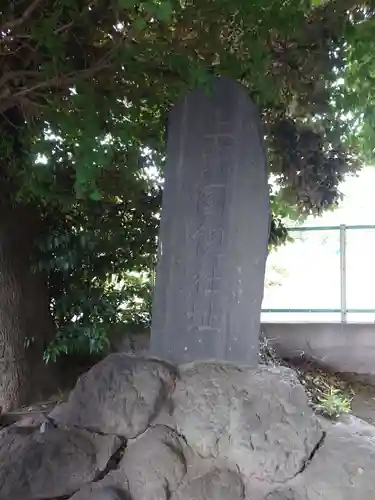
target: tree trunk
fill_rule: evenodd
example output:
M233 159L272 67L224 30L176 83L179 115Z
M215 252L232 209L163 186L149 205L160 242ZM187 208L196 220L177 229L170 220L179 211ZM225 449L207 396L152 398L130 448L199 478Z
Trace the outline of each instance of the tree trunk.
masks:
M50 303L47 283L43 276L32 272L33 246L41 227L41 222L36 211L29 207L13 205L6 194L0 202L0 404L2 411L33 402L44 397L52 387L53 381L50 370L43 362L43 352L47 343L54 337L55 327L50 311Z

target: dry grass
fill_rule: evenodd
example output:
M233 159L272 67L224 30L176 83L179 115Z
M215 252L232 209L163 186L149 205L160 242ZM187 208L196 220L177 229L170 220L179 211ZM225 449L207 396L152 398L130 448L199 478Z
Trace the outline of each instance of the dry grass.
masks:
M300 382L305 388L310 404L317 412L331 418L336 418L343 412L350 411L350 403L352 399L363 387L367 385L345 380L342 375L331 372L318 364L303 357L293 360L280 359L266 337L262 336L261 340L260 357L262 363L275 366L287 366L295 371Z

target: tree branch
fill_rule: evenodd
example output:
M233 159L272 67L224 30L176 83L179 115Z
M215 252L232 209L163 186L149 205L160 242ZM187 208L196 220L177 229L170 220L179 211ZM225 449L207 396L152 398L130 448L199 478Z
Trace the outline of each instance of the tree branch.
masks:
M24 70L21 70L17 71L9 71L3 75L0 79L0 94L2 93L1 88L10 81L15 79L16 78L26 78L32 76L38 76L40 72L34 71Z
M29 88L25 88L14 93L2 99L0 98L0 113L4 113L8 109L16 105L19 99L33 93L37 90L52 88L56 89L65 87L72 84L80 78L87 78L94 75L98 72L111 67L110 63L104 62L103 63L87 69L58 76L45 81L42 81Z
M72 26L73 28L74 23L75 22L71 21L70 22L56 29L54 33L57 34L66 33Z
M7 22L4 25L0 26L0 32L6 33L6 32L15 28L23 24L30 18L33 13L39 6L44 0L34 0L25 10L21 16L17 18Z

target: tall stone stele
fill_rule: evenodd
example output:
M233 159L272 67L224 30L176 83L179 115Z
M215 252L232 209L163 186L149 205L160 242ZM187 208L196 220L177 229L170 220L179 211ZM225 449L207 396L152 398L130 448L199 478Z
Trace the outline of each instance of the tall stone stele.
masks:
M160 234L159 257L156 278L150 346L150 355L178 363L200 360L227 361L250 365L258 364L261 302L263 298L264 277L270 217L267 163L259 115L245 88L228 78L216 78L210 89L199 89L190 93L171 111L168 129L167 159Z

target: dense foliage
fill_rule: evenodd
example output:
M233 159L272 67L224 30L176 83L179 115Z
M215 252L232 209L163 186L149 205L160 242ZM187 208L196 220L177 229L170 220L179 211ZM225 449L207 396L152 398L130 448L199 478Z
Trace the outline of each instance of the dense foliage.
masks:
M155 216L160 205L160 193L154 192L137 191L134 185L134 189L125 200L87 202L75 210L70 210L62 225L61 217L51 218L48 235L39 242L40 257L38 263L39 270L48 270L50 292L52 297L52 310L58 329L56 340L49 346L45 354L46 360L53 359L61 352L89 350L94 351L105 349L108 343L107 334L113 324L125 323L141 327L149 324L152 274L155 264L155 250L158 225L158 220ZM138 189L144 186L139 182Z
M92 348L103 345L104 326L117 318L125 295L129 297L129 270L148 270L154 256L160 191L146 176L148 166L162 169L167 115L171 106L184 91L199 84L209 85L211 75L228 75L244 84L261 109L268 146L270 167L276 187L272 202L274 217L271 244L286 237L281 219L320 211L336 205L340 196L338 186L346 173L355 172L363 160L372 159L374 144L373 49L375 12L373 1L337 0L321 2L306 0L231 0L28 0L2 1L0 8L0 97L1 129L0 150L3 170L15 183L14 201L36 205L45 223L45 239L39 242L41 254L39 267L47 270L54 314L59 328L60 347L52 346L49 356L68 345L79 345L82 339Z

